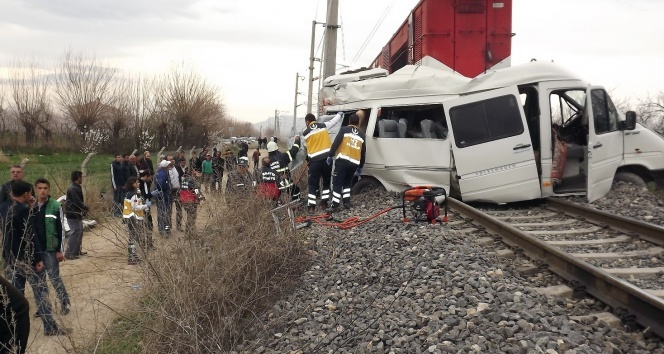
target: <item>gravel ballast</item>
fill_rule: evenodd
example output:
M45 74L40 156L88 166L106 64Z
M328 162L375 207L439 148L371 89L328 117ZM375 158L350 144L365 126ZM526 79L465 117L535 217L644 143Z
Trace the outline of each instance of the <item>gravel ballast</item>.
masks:
M600 353L664 353L664 346L660 338L652 338L640 328L623 324L614 329L604 322L582 323L569 317L613 311L603 304L590 298L572 299L547 297L538 293L534 288L565 284L564 280L545 270L533 276L522 275L516 270L528 260L518 253L515 258L498 257L496 248L508 248L500 242L485 247L476 241L482 237L493 237L482 231L468 232L474 225L460 222L462 218L456 213L450 213L450 225L435 225L402 222L400 211L393 211L364 225L347 231L318 225L302 230L311 247L312 265L301 279L301 284L290 297L279 302L266 314L255 321L254 335L236 348L238 352L267 353ZM591 206L652 222L647 216L662 220L664 215L659 199L629 185L619 184L616 190ZM354 209L334 216L340 220L356 215L364 217L400 201L393 193L374 191L353 198Z

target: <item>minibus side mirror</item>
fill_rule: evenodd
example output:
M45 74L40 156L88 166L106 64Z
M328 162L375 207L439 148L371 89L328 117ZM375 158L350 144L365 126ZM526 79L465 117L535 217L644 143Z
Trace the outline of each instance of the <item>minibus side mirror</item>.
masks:
M620 122L622 123L622 130L630 131L635 129L636 125L636 113L633 111L627 111L625 115L626 115L626 118L624 122Z

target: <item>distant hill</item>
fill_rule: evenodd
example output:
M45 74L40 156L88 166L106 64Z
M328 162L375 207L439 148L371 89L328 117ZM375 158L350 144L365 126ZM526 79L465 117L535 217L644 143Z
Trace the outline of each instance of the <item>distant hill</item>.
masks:
M282 138L287 138L292 136L291 130L293 123L293 115L280 115L279 118L280 130ZM263 135L266 130L274 128L274 122L275 124L274 115L260 122L252 123L258 133L262 125ZM304 115L297 117L296 122L296 134L301 134L305 127Z

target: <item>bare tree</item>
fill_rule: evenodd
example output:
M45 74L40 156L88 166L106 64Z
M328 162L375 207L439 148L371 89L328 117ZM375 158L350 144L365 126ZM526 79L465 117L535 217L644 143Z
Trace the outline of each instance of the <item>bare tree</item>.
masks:
M53 117L48 96L48 91L51 83L46 72L40 69L37 63L34 60L27 64L17 61L13 63L9 71L9 77L10 91L13 105L12 105L18 121L25 130L25 140L27 145L33 145L37 136L37 130L40 128L47 142L51 137L51 128L49 124Z
M7 120L6 122L7 116L7 108L5 104L5 92L0 86L0 133L4 133L7 129Z
M94 56L88 57L68 51L56 70L56 80L55 91L58 98L60 107L74 124L77 130L82 133L96 125L108 111L108 107L113 107L113 80L116 70L98 61Z
M217 89L201 76L190 66L175 66L159 80L157 102L156 129L160 145L171 145L175 146L182 145L200 145L200 141L207 141L211 133L220 130L220 124L225 114L225 109L217 93Z
M126 122L131 131L130 135L135 147L141 149L146 149L150 147L155 136L154 129L157 119L157 100L154 80L140 77L134 79L130 78L125 78L122 83L118 85L119 94L117 96L117 102L116 106L119 115L127 118Z
M640 121L645 125L662 135L664 135L664 92L660 92L655 95L647 97L646 99L640 100L637 110L637 116L640 117Z

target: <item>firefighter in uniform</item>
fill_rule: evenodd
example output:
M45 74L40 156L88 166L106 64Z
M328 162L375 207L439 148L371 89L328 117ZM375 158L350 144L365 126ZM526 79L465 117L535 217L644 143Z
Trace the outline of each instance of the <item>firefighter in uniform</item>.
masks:
M320 181L322 177L321 207L324 209L328 206L332 168L326 162L326 158L329 154L332 143L328 131L342 121L344 116L343 112L338 112L336 116L329 121L322 123L317 123L314 114L306 114L305 119L307 127L304 131L303 134L307 148L307 158L309 163L308 176L308 200L307 204L309 212L314 212L317 202L317 198L320 186Z
M247 156L243 156L238 159L237 167L237 171L229 171L227 179L226 192L227 194L239 192L245 192L250 190L253 186L253 181L251 175L248 170L249 162Z
M258 187L257 189L259 196L266 198L275 202L278 201L280 195L280 191L278 187L279 179L277 173L271 168L270 164L270 160L267 156L262 159L262 167L260 171L260 177Z
M291 200L297 200L300 196L300 191L298 186L293 184L290 174L290 170L288 166L295 158L299 150L300 144L300 136L295 136L293 145L290 150L289 150L284 153L278 151L277 143L270 141L267 146L270 162L270 167L276 172L279 179L279 189L281 193L290 191Z
M349 125L341 128L333 143L327 158L327 164L331 165L334 156L334 170L332 174L333 195L332 200L332 206L325 211L329 214L339 210L339 206L341 201L346 209L351 208L350 199L352 181L355 174L361 175L366 153L365 136L358 127L359 122L359 118L356 114L352 114L349 118Z

